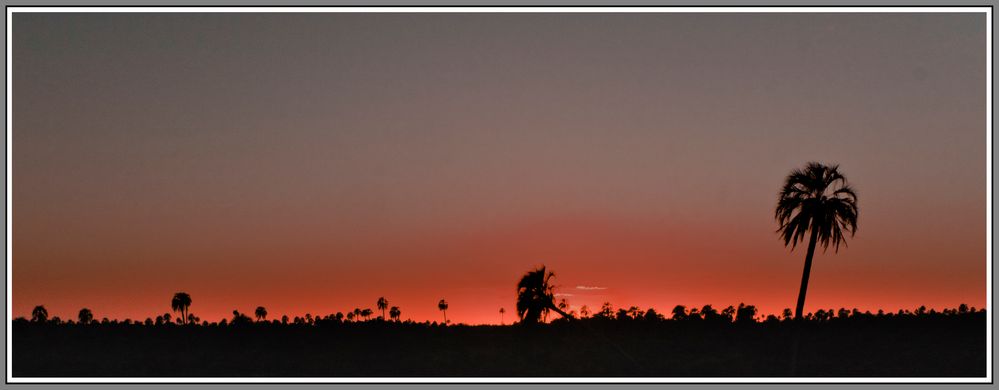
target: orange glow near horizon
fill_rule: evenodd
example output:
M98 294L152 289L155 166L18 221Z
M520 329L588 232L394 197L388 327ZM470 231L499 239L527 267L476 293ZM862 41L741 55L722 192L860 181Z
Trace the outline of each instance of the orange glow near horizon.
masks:
M169 266L159 265L143 279L122 274L109 274L102 279L116 281L115 285L86 287L71 290L45 289L46 298L22 299L28 292L15 295L15 316L28 316L33 305L45 304L51 314L73 319L81 306L91 308L97 317L142 319L169 312L169 299L175 291L186 291L194 297L191 312L210 322L231 317L232 310L250 314L257 305L266 306L271 319L287 316L323 315L367 308L377 311L375 302L380 295L388 298L391 306L400 306L403 319L441 321L435 302L442 297L450 302L448 318L457 323L491 324L500 322L499 307L507 308L506 324L515 319L514 284L523 273L542 263L556 273L557 293L575 310L586 304L592 313L606 301L617 307L653 307L667 316L674 305L682 304L690 308L710 304L719 309L742 302L758 306L761 315L778 314L783 308L794 306L804 253L802 247L791 253L766 231L730 241L724 251L712 243L696 239L704 232L654 227L656 222L634 223L573 219L450 237L431 237L387 248L368 246L351 248L350 255L370 260L347 263L337 271L323 270L321 247L292 253L301 261L290 261L295 267L254 261L253 252L264 258L272 254L266 248L250 246L237 256L247 256L245 266L217 267L189 262L173 276ZM984 265L928 275L918 264L906 269L891 269L877 259L894 251L890 246L873 246L861 236L838 254L818 252L806 304L806 311L844 307L870 311L912 309L922 305L939 310L963 304L984 307L984 277L977 285L963 282L984 273ZM382 266L393 259L421 265L422 278ZM951 294L912 294L912 286L946 285ZM46 270L47 276L70 285L74 270ZM723 266L732 255L740 258L738 264ZM535 261L510 262L509 259L538 259ZM860 271L869 273L865 279L855 277Z

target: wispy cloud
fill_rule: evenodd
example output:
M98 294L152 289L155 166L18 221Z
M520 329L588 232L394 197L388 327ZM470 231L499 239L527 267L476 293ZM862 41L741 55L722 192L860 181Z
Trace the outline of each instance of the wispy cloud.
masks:
M574 296L574 294L564 293L555 293L554 296L562 296L569 297Z
M608 288L606 287L587 286L579 285L575 287L578 290L605 290Z

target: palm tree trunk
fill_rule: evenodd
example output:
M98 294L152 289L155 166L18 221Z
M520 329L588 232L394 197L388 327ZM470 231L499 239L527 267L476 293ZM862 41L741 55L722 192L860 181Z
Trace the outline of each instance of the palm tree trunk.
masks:
M804 267L801 284L797 301L795 315L795 319L798 320L802 319L802 315L810 272L817 238L818 231L813 227L812 229Z
M445 327L447 325L446 310L442 310L444 318L444 323Z

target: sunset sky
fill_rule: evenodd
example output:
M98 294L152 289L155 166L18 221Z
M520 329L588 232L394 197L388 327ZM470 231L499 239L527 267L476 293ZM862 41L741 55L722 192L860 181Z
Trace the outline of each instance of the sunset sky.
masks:
M680 13L616 14L13 14L13 315L28 316L35 304L66 320L87 306L97 317L144 319L168 312L175 291L192 294L191 312L210 322L265 305L271 318L372 308L382 295L408 319L441 321L437 300L449 300L448 319L466 323L498 323L502 306L507 324L515 317L515 285L521 274L543 263L556 272L557 291L573 305L656 307L754 304L766 315L795 305L805 253L802 246L792 252L778 238L773 214L779 188L788 172L811 161L838 163L859 197L858 232L839 253L817 251L804 310L846 307L872 311L986 305L986 19L982 13L914 14L702 14Z

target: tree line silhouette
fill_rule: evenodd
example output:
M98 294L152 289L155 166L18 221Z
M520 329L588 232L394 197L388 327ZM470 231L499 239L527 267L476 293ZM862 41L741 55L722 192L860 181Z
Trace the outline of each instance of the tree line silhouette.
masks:
M542 266L526 275L519 285L517 307L520 321L514 324L529 326L542 324L549 310L560 314L561 318L555 319L549 323L564 323L572 321L637 321L656 322L663 321L697 323L730 323L739 324L762 323L768 324L795 320L818 323L850 319L881 319L937 317L984 313L984 309L979 309L962 304L955 308L948 308L938 311L921 306L913 310L900 309L896 312L880 310L876 312L861 311L856 308L822 309L807 313L799 319L793 316L790 308L785 308L780 315L759 316L756 306L741 303L737 306L728 306L719 310L709 303L699 308L677 305L666 315L651 307L644 310L636 306L614 308L610 302L606 302L594 312L585 304L577 310L564 311L568 305L565 298L555 305L550 281L555 275ZM179 315L173 318L169 312L143 321L128 319L121 321L105 317L99 321L95 321L93 312L87 308L80 309L76 319L64 320L57 316L49 318L49 312L42 304L33 308L30 319L18 316L14 321L20 323L67 325L77 325L118 324L144 326L180 325L187 326L227 326L260 324L275 325L312 325L387 322L414 324L420 323L401 319L401 309L397 306L388 307L388 300L382 296L377 302L379 309L388 314L388 320L382 315L371 319L372 310L357 308L347 313L337 312L322 316L309 313L291 318L284 314L280 319L267 320L268 313L265 307L259 305L254 312L254 319L234 309L231 318L224 318L216 323L203 320L189 311L191 295L181 292L175 295L171 305ZM421 324L437 326L451 324L444 316L446 322L426 321ZM449 304L442 299L437 306L445 315ZM520 287L536 281L541 287ZM501 322L503 326L504 308L500 308ZM179 295L181 304L174 306Z

